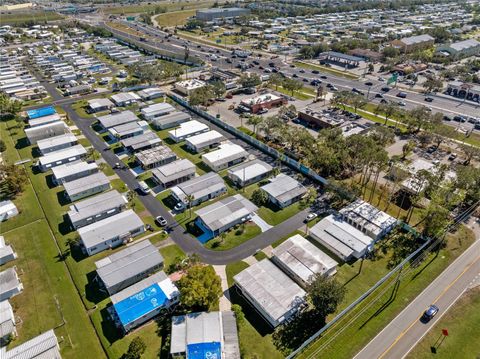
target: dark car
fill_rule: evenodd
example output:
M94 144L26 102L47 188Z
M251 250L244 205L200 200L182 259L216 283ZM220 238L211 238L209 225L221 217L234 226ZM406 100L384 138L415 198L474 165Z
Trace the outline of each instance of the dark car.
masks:
M319 71L317 70L312 70L312 73L315 74L319 74Z
M298 75L294 73L292 76L293 78L297 78L298 76Z
M320 78L323 79L327 79L327 76L323 75L321 75Z
M381 103L388 103L388 101L386 99L382 98L380 102Z
M373 83L371 82L366 82L365 85L368 86L373 86Z
M310 81L306 78L303 78L302 81L304 82L308 82Z
M400 98L406 98L407 96L408 95L404 92L398 92L396 96Z
M390 88L388 87L382 87L381 90L382 92L386 92L390 91Z
M379 93L375 94L375 98L379 98L382 99L385 97L381 94L377 94Z
M425 101L428 102L432 102L433 100L433 98L431 97L425 97Z
M295 65L294 64L290 64L290 65L291 68L295 68Z
M360 95L364 95L364 93L359 90L355 88L351 88L353 89L351 91Z
M305 73L305 71L306 70L302 69L298 71L301 73Z
M437 147L435 146L430 146L427 150L426 152L429 154L430 154L434 153L437 149Z
M255 60L254 62L253 60L253 64L258 65L259 65L259 62Z
M425 311L422 316L422 321L427 322L429 321L438 313L439 309L438 307L434 305L430 305Z
M271 62L268 64L270 67L275 67L275 63Z

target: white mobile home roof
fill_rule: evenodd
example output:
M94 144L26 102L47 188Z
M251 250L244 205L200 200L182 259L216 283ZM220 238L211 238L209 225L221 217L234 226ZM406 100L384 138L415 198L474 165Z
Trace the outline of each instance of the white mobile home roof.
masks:
M305 187L292 177L286 175L282 173L271 179L269 183L260 188L265 191L271 196L281 202L285 202L302 194L307 191Z
M77 142L77 140L76 136L70 133L66 133L58 136L52 137L37 141L37 145L40 151L42 152L48 149L53 147L60 146L67 143Z
M77 194L85 191L91 188L95 188L96 187L105 185L110 183L108 177L102 172L98 172L92 174L63 184L65 190L70 198L71 198Z
M194 147L199 147L208 146L209 144L216 143L223 141L225 138L222 134L214 130L213 130L196 135L195 135L186 139L186 142Z
M35 358L42 359L61 359L57 339L53 329L52 329L30 340L7 351L2 355L2 359L31 359Z
M98 165L94 162L89 163L84 161L77 161L79 162L68 163L52 168L53 176L58 180L75 174L80 172L84 172L90 170L94 170L98 168Z
M255 303L261 307L270 317L277 321L288 312L293 309L304 303L306 292L268 259L264 259L256 263L234 276L234 281L240 285L242 289L246 291L250 297L254 299Z
M30 127L35 127L41 125L50 123L55 122L61 120L61 118L59 114L58 113L54 113L54 114L37 118L29 120L28 123Z
M243 181L247 181L258 176L268 173L273 170L272 166L265 162L258 159L253 160L231 168L228 171L229 174L234 176L238 178Z
M318 273L320 274L324 274L336 267L338 263L323 252L313 244L303 237L297 234L291 237L273 250L272 253L276 258L279 261L297 276L305 283L309 282L310 277Z
M86 248L90 248L95 246L102 242L108 241L108 240L125 234L132 230L143 226L143 222L137 214L132 209L128 210L78 229L78 232Z
M186 159L181 159L170 163L163 166L158 167L152 170L152 174L162 183L167 183L179 178L186 176L190 174L195 174L196 166L190 161Z
M0 338L3 338L15 331L15 320L12 307L8 300L0 301ZM0 355L3 358L4 357Z
M24 129L25 133L31 142L36 142L35 138L42 139L57 136L69 132L68 126L62 121L57 121L55 122Z
M99 213L104 212L117 207L125 205L127 201L117 190L113 190L108 192L102 193L90 198L77 202L70 206L70 210L68 211L68 215L72 223L73 222L77 222L93 216Z
M103 98L97 98L99 99L94 99L88 100L88 106L94 110L98 108L108 107L112 107L115 105L109 100L111 99Z
M187 122L181 123L179 128L169 131L170 135L176 138L183 138L188 137L200 131L208 131L209 127L203 123L200 122L196 120L192 120Z
M114 286L128 279L135 277L151 268L162 264L164 260L158 249L149 240L145 240L134 244L124 249L98 261L95 264L97 268L97 273L107 288Z
M176 111L178 112L173 112L163 116L154 119L152 122L154 126L162 128L167 128L175 126L180 123L190 121L192 116L185 112Z
M131 122L138 121L139 119L132 111L128 110L123 112L115 113L98 117L98 119L101 124L104 128L108 128Z
M142 134L135 136L127 138L121 140L122 145L125 147L130 147L134 150L141 149L150 146L154 146L162 143L162 141L155 132L148 130Z
M76 145L71 147L57 151L52 152L45 155L39 158L39 161L42 166L46 166L46 165L55 163L55 162L64 160L87 154L85 148L81 145ZM79 159L76 158L75 161Z
M194 178L176 186L171 189L176 194L178 198L185 201L187 195L192 195L194 199L199 198L218 191L221 189L226 187L224 182L222 178L218 174L213 172L209 172L201 176Z
M225 143L220 145L218 149L214 151L202 155L202 160L206 161L208 165L211 164L217 166L237 159L243 157L248 157L248 152L244 150L241 146L231 143Z
M162 103L158 103L142 108L141 113L143 116L147 118L153 116L158 116L163 114L167 114L176 110L175 109L172 105L164 102Z

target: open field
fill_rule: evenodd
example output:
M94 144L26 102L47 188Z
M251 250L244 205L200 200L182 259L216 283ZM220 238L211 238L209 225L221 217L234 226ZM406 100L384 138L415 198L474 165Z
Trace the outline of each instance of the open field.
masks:
M195 15L196 11L194 10L185 10L183 11L177 11L160 14L154 17L155 20L160 27L169 27L183 25L186 23L187 19Z
M102 11L106 14L132 14L150 12L155 11L156 8L161 7L166 7L167 12L180 11L186 10L203 8L207 8L213 5L214 1L206 1L190 2L179 2L175 3L167 2L159 2L154 4L138 5L127 5L104 7Z
M54 12L34 11L29 10L28 12L13 12L9 13L2 11L0 18L0 26L7 25L19 25L23 24L27 22L42 23L49 21L59 20L64 18L63 16Z

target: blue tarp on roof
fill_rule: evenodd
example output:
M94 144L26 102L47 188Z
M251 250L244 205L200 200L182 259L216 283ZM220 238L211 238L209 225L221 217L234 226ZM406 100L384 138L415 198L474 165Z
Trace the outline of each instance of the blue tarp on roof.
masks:
M49 107L45 107L37 109L29 110L27 111L27 115L29 119L34 119L46 116L52 115L56 113L56 111L53 106L47 106Z
M152 311L158 307L162 307L168 300L165 294L157 283L156 283L115 304L114 307L119 317L121 322L124 326L134 321L144 315Z
M209 343L203 343L191 344L187 345L187 359L221 359L221 344L218 342L211 342Z

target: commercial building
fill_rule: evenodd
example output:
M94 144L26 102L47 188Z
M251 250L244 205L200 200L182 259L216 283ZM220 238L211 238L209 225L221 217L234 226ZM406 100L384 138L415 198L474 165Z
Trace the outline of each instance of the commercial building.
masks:
M151 171L154 181L160 185L164 188L168 188L175 185L185 182L195 177L195 173L196 167L192 162L186 159L181 159L165 165L155 168Z
M8 350L4 347L0 348L0 357L3 359L31 359L35 358L42 359L61 359L60 349L56 335L52 329L30 340Z
M414 51L428 48L433 46L435 39L431 36L427 34L422 35L407 37L397 40L393 40L391 43L392 46L399 49L405 53L409 53Z
M259 188L265 191L268 195L270 201L275 205L281 208L284 208L300 200L307 190L303 185L293 178L284 174L280 174L275 177L271 178L269 183Z
M225 198L200 209L195 212L198 217L194 222L205 232L210 233L212 238L228 230L236 225L250 220L258 208L251 202L241 195L238 194L233 196Z
M476 84L472 83L467 83L459 81L452 81L447 84L446 94L463 99L466 99L471 101L480 102L480 86Z
M287 100L284 98L270 93L266 93L258 96L247 99L241 101L240 105L248 111L254 114L263 109L269 109L287 104Z
M153 120L151 124L155 129L160 130L166 129L178 126L182 123L186 122L191 121L191 116L185 112L176 111L157 118Z
M10 200L6 200L4 201L0 201L0 222L2 222L19 214L19 212L17 208L14 203Z
M202 9L196 11L196 19L204 21L209 21L217 19L233 18L250 14L250 9L246 8L237 8L233 7L231 8L220 8Z
M186 139L186 138L206 132L210 130L207 125L196 120L192 120L190 121L181 123L179 127L170 131L169 132L169 137L176 142L180 142Z
M157 146L141 151L137 152L135 155L135 161L145 170L154 168L166 165L176 160L177 158L176 154L167 146Z
M80 237L83 246L86 252L90 256L96 254L110 248L115 248L134 237L145 232L144 224L138 215L132 210L130 209L125 211L78 229L78 233Z
M0 301L0 346L2 347L8 343L12 336L16 336L17 332L16 331L15 319L12 307L8 300ZM5 354L0 351L0 355ZM5 357L1 356L2 359Z
M37 141L38 148L42 155L46 155L48 153L57 151L74 146L78 143L76 136L71 133L65 133L67 134L62 134L58 136L48 138Z
M313 277L318 274L325 276L333 276L336 272L336 267L338 263L305 238L297 234L285 241L277 247L272 250L272 260L286 273L301 286L305 287Z
M258 159L256 159L239 165L229 169L227 173L228 177L236 186L240 187L244 187L262 180L266 178L272 173L273 167L267 163Z
M132 111L128 110L126 111L120 112L106 115L98 117L98 120L100 124L104 129L108 129L112 127L132 122L137 122L139 119Z
M114 106L113 102L106 98L101 98L97 99L92 99L87 101L87 111L90 113L94 113L111 110L110 109Z
M4 264L13 260L17 258L17 254L16 253L13 249L11 245L6 244L3 236L0 236L0 265L4 265Z
M319 129L339 127L345 123L343 119L334 115L332 116L321 111L316 111L311 109L307 107L308 108L298 111L298 119L304 122L313 128Z
M20 281L17 274L15 267L12 267L0 272L0 301L7 300L23 291L23 285Z
M480 42L474 39L469 39L453 43L441 45L436 47L436 52L452 57L453 59L457 59L466 57L475 56L480 54Z
M95 262L98 279L110 295L112 295L136 283L154 273L162 269L164 260L158 249L148 239L134 244L120 251L100 260Z
M52 168L53 178L53 182L58 185L59 185L84 177L88 176L95 173L99 171L98 165L94 162L90 163L82 161L77 162L69 163Z
M116 190L112 190L84 200L79 202L77 202L70 206L70 209L67 214L74 229L78 229L79 228L112 216L120 212L126 208L127 200Z
M65 191L66 195L71 202L76 201L83 198L105 191L111 188L109 178L102 172L97 172L87 176L79 178L63 184Z
M174 358L178 357L187 359L202 358L231 359L240 359L240 354L237 327L234 313L230 311L221 312L215 311L211 312L189 313L185 315L177 316L172 317L172 324L170 346L170 355Z
M37 141L69 133L71 133L67 125L62 121L59 121L24 129L24 131L28 139L30 144L33 145L37 143Z
M189 96L192 91L202 88L206 86L206 82L196 79L191 79L189 80L182 81L174 83L174 89L178 92L182 94L182 95Z
M276 327L295 315L307 305L305 298L306 292L268 259L264 259L247 268L233 277L235 284L241 293L272 327Z
M217 197L227 192L226 186L222 178L217 173L211 172L191 179L174 187L171 189L172 195L178 202L184 203L185 206L196 206L203 202ZM191 201L187 200L190 196L192 197Z
M122 107L131 105L135 103L141 99L138 95L133 92L122 92L111 96L111 99L116 106L120 106Z
M196 153L202 152L203 150L212 148L217 147L225 140L225 136L214 130L206 132L190 137L186 139L186 145L188 149Z
M111 314L117 326L125 332L128 332L165 311L167 311L179 302L180 293L176 287L163 271L161 271L111 296L112 305Z
M134 153L138 151L147 149L155 147L161 145L162 141L157 135L157 134L152 131L148 130L141 134L136 136L120 140L122 145L128 152Z
M86 157L87 153L85 149L82 145L76 145L74 146L57 151L48 153L45 155L39 158L38 166L42 172L48 171L50 169L54 167L80 160Z
M230 142L221 144L217 150L202 155L202 161L214 171L217 172L227 168L244 161L248 158L248 152L244 150L241 146Z
M158 103L151 105L145 107L141 109L141 115L144 119L148 121L152 121L158 118L171 113L175 111L175 108L171 105L168 103L164 102L162 103Z
M397 219L378 209L372 205L362 200L359 199L342 209L339 212L342 217L345 221L361 231L375 240L375 241L381 238L391 231L398 223Z
M374 240L342 219L341 216L335 215L329 215L313 226L310 230L310 236L315 240L334 254L343 261L347 261L353 258L360 258L366 255L373 247Z

